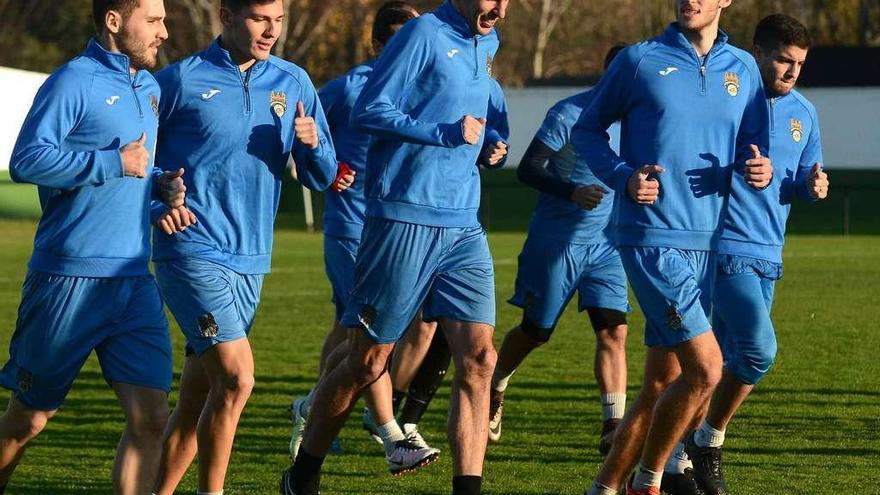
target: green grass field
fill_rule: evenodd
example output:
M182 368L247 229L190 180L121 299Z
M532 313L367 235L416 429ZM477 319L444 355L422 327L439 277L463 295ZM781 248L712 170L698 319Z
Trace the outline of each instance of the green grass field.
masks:
M880 456L880 338L873 309L880 298L880 237L797 236L790 239L786 252L786 275L779 285L774 312L781 346L777 365L751 398L728 432L726 454L728 478L734 494L792 494L879 493L875 465ZM593 338L585 316L568 309L552 342L532 356L510 383L502 443L489 446L484 485L486 494L581 494L600 465L596 444L600 423L597 390L592 375ZM227 495L275 493L279 473L286 468L289 425L286 408L292 396L304 393L313 383L320 344L332 318L329 289L323 273L321 236L283 229L277 234L273 272L266 281L262 304L252 336L257 366L257 386L240 426L227 483ZM7 494L105 494L111 491L109 478L114 450L123 421L113 395L102 378L95 358L89 359L59 415L31 446ZM351 420L341 435L345 454L327 458L323 494L448 494L451 466L444 430L449 385L441 389L422 426L427 439L445 451L439 463L399 480L388 475L378 447L361 431L358 419ZM28 220L0 220L0 339L5 345L14 327L19 296L36 223ZM523 233L490 233L497 271L498 327L496 342L519 318L519 312L503 302L511 293ZM640 381L643 355L641 314L634 310L629 344L631 397ZM175 370L179 372L183 356L180 332L174 325L171 330L175 345ZM178 493L195 493L192 469Z

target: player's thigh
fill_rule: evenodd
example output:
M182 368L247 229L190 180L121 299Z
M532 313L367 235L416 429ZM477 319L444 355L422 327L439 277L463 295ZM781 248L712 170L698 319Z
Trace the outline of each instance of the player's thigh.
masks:
M714 275L714 256L709 252L657 247L621 247L619 251L628 279L646 319L645 343L650 346L674 347L712 329L708 319Z
M424 308L424 316L427 321L442 318L484 324L494 327L495 321L495 300L494 267L485 232L481 226L464 229L446 229L442 253L436 275L428 293Z
M120 284L118 291L124 302L122 318L108 325L107 337L98 344L95 349L105 378L110 384L125 384L158 390L165 394L170 391L172 379L172 350L168 324L157 285L152 276L130 277Z
M518 258L518 268L515 285L515 293L507 302L523 309L525 318L539 328L550 329L554 327L567 304L572 296L580 278L584 262L585 246L529 235Z
M442 229L369 217L365 226L356 261L353 288L341 323L348 328L363 328L374 342L384 344L398 342L423 303L429 287L436 273L440 243L440 233Z
M630 308L628 300L627 279L618 250L609 244L597 244L591 246L590 262L584 266L578 285L579 299L579 310L583 311L589 308L599 308L624 313L628 312Z
M15 332L10 340L9 359L0 373L0 384L13 391L14 396L29 408L48 411L60 407L81 367L93 349L102 338L106 323L114 318L115 280L62 276L30 271L25 279Z
M336 319L340 320L345 312L347 301L353 285L355 261L358 247L360 243L360 239L354 239L325 235L324 240L324 255L325 271L331 285L332 295L332 301L336 308Z
M200 355L218 343L237 340L246 337L253 319L252 312L243 312L238 300L239 286L238 275L219 264L194 258L187 258L155 263L156 279L161 290L162 297L174 316L186 338L188 346ZM257 294L257 301L251 305L255 308L258 300Z

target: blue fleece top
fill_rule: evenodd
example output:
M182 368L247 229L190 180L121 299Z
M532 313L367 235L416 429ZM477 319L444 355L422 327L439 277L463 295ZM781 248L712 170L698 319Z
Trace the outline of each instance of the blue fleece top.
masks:
M355 181L351 187L342 192L328 191L325 195L325 209L323 217L325 235L354 239L360 239L366 215L365 180L365 163L372 138L370 134L359 131L351 126L351 115L353 106L373 70L374 60L353 69L346 74L329 82L318 91L324 109L326 113L338 161L346 163L357 172ZM506 100L500 84L493 78L487 117L487 127L484 148L493 145L499 141L507 142L510 134L507 116Z
M159 261L191 256L212 261L244 274L267 273L270 269L274 219L278 209L282 180L289 158L293 156L299 181L310 189L323 190L331 184L336 175L336 159L327 124L318 96L306 72L297 66L276 57L255 63L243 73L217 39L209 48L168 67L156 74L164 95L160 109L160 131L156 166L166 170L185 169L186 203L199 222L182 233L169 236L156 229L154 240L154 260ZM316 120L320 142L315 150L296 140L293 127L298 101L303 101L306 114Z
M734 173L721 241L718 246L718 253L751 257L782 264L782 249L787 219L790 211L792 197L796 195L806 202L814 202L808 191L807 184L814 164L823 162L818 118L814 106L794 89L786 96L770 98L770 155L774 169L772 182L765 190L757 191L747 185L742 178L742 172L739 168Z
M154 184L153 155L157 133L157 112L161 90L152 75L143 69L131 75L129 58L123 54L108 52L93 38L84 52L52 73L39 90L24 122L12 153L10 172L13 181L37 184L43 214L38 226L29 268L34 271L81 277L123 277L149 274L150 202ZM147 178L125 177L119 148L138 139L143 132L147 137L145 146L150 153Z
M357 66L344 75L329 82L318 91L322 105L326 114L338 161L347 163L356 173L355 181L349 189L339 192L328 190L325 195L325 209L323 217L323 227L325 235L354 239L360 239L365 220L366 200L364 195L365 161L371 138L369 134L355 130L350 124L351 110L373 70L374 60L365 64Z
M592 210L587 210L570 201L542 192L539 196L537 205L530 224L530 233L544 237L578 243L596 243L608 241L605 230L608 225L614 201L614 192L607 188L592 172L587 163L580 159L571 142L571 132L572 128L592 99L592 91L586 91L559 101L549 110L542 125L534 136L554 152L546 169L559 179L579 187L594 184L602 186L608 191L598 206Z
M727 44L727 35L721 32L707 56L701 58L674 23L661 36L626 48L614 61L595 89L593 102L582 114L571 135L576 149L597 176L619 194L612 220L617 244L625 246L656 246L695 250L713 250L721 233L721 220L732 163L741 169L752 156L749 145L756 144L765 156L769 145L768 109L758 68L751 54ZM626 184L634 170L648 164L658 164L667 170L658 177L661 190L657 203L650 206L639 205L626 194ZM620 155L610 149L606 129L617 120L621 121Z
M374 70L355 105L352 118L355 127L374 136L366 162L367 215L405 222L440 227L469 227L479 225L477 214L480 198L480 184L476 163L484 140L474 145L465 144L460 122L463 116L486 117L488 112L492 61L499 44L499 38L494 30L486 36L475 35L464 17L447 0L435 11L409 21L390 41L377 61Z

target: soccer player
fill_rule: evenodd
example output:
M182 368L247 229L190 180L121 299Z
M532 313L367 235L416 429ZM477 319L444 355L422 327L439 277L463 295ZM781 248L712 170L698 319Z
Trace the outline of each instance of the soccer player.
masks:
M208 48L162 70L156 75L163 90L157 158L158 167L186 169L187 205L200 221L172 237L157 232L154 242L154 260L160 289L187 339L187 354L181 378L180 397L169 421L155 493L171 495L198 450L198 492L208 494L222 493L236 427L254 384L254 363L248 337L258 305L264 276L270 269L273 226L288 160L293 157L300 182L313 189L324 190L333 182L337 169L335 154L319 99L308 75L298 66L269 55L284 26L283 0L222 0L220 10L222 33Z
M718 27L722 12L732 0L681 0L677 2L677 20L659 37L631 46L620 53L594 91L593 100L571 132L576 150L600 179L619 194L615 214L615 238L629 282L646 317L645 341L647 348L643 388L618 427L612 447L588 495L614 495L637 463L638 468L626 488L629 495L658 494L665 462L717 385L721 374L721 354L708 319L715 266L714 250L720 233L730 163L740 171L736 178L757 194L771 182L772 168L766 153L769 142L768 109L758 69L751 55L728 44L727 37ZM609 149L606 128L618 119L621 123L621 154Z
M367 152L371 139L370 135L353 128L350 122L352 108L373 69L375 59L354 68L346 74L328 83L318 91L328 121L339 163L339 169L332 190L325 195L326 201L324 217L324 255L326 272L331 284L336 312L333 328L324 341L319 371L322 375L335 366L347 350L346 338L349 331L338 322L345 311L347 299L353 282L355 258L360 241L365 217L366 205L363 179L347 180L351 175L363 177ZM427 445L416 430L404 432L395 420L391 403L391 378L387 373L371 385L367 394L372 410L365 408L364 427L383 445L389 469L394 475L426 465L438 457L439 451ZM372 30L373 50L378 55L389 40L406 22L418 16L417 10L406 2L392 1L382 5L376 14ZM314 394L312 390L307 396L294 400L291 407L294 430L290 445L291 460L295 459ZM418 318L410 335L418 335L421 322ZM341 346L334 359L332 351Z
M426 320L437 319L447 338L457 369L452 391L449 438L454 458L453 494L479 494L487 434L489 384L496 357L492 339L494 320L494 272L485 232L478 222L479 174L476 164L484 146L484 131L491 88L491 63L499 43L494 24L506 15L507 0L449 0L433 12L408 22L386 46L353 109L355 126L374 135L366 161L367 217L355 266L355 281L342 324L354 330L349 356L318 385L302 445L293 466L281 476L281 494L314 495L319 491L321 465L332 439L337 435L360 392L385 372L388 355L420 308ZM488 140L489 156L497 156L498 142Z
M591 99L591 92L587 91L562 100L552 107L520 163L518 173L520 180L541 192L530 226L527 239L520 255L515 294L508 302L523 309L522 322L505 335L493 378L490 411L489 440L500 440L504 396L509 380L528 355L550 339L558 320L576 290L580 294L579 309L587 311L597 338L594 369L601 396L603 425L599 446L602 455L609 451L614 430L625 412L626 390L626 365L625 344L627 332L626 313L628 309L626 277L619 255L605 233L611 214L614 197L590 171L588 165L579 159L570 141L571 129ZM605 56L605 69L624 45L615 45Z
M162 0L94 0L92 4L96 34L83 53L52 73L40 89L22 127L12 155L10 171L13 181L37 184L43 213L38 227L23 289L15 332L10 343L10 357L0 373L0 384L14 392L0 421L0 494L5 488L28 444L57 412L84 362L92 351L96 352L105 378L114 391L127 420L113 467L113 493L136 495L148 493L158 465L162 432L168 416L167 394L172 380L171 346L159 291L149 269L150 197L161 197L172 206L182 205L182 183L177 172L159 175L152 162L157 133L160 88L148 70L155 66L158 48L168 35L164 25L165 11Z
M818 119L814 106L794 88L811 44L809 32L803 24L788 15L774 14L762 19L756 28L752 53L760 70L770 109L770 153L774 167L774 179L764 191L755 192L742 181L743 169L734 170L721 240L718 245L718 269L713 300L713 326L724 356L724 367L721 381L712 398L707 416L700 426L687 440L685 449L694 465L694 475L698 484L709 495L728 494L722 470L721 453L726 428L739 407L773 364L777 348L775 332L770 315L775 283L782 275L782 252L786 222L794 196L808 202L824 199L828 193L829 181L821 165L823 161Z

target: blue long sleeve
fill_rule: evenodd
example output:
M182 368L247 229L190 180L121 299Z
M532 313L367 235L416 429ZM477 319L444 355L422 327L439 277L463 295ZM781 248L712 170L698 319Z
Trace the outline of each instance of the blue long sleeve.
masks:
M406 112L405 97L416 80L427 65L434 50L430 43L435 36L431 31L433 27L427 23L408 23L391 40L378 59L372 75L355 104L352 116L354 128L382 137L393 138L416 144L449 147L465 145L459 121L442 123L417 120Z
M306 115L312 117L315 121L319 139L319 146L313 149L294 138L292 152L296 168L298 180L307 187L313 190L322 191L328 188L334 181L337 170L337 162L331 140L331 132L315 88L309 80L309 87L303 89L303 102Z
M124 176L119 148L128 143L121 143L109 149L73 149L65 144L65 139L77 126L85 114L91 92L91 81L82 81L74 71L62 69L50 76L39 91L25 120L13 151L10 166L10 174L13 181L32 183L41 186L60 189L72 189L84 186L98 185Z

